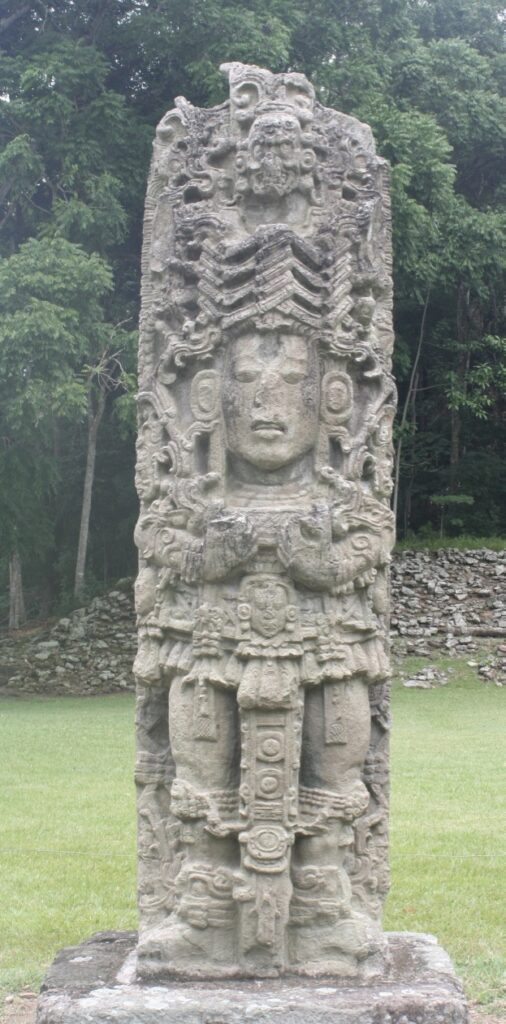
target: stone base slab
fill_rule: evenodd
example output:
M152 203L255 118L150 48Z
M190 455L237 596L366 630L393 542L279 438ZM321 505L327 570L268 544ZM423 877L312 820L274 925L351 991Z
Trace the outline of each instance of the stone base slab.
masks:
M50 967L42 986L38 1005L37 1024L467 1024L466 1000L449 958L433 936L413 933L387 933L391 959L389 974L380 982L359 986L339 982L337 978L319 979L285 977L275 980L236 980L230 983L178 981L163 986L140 984L136 981L136 933L103 932L95 935L78 946L63 949Z

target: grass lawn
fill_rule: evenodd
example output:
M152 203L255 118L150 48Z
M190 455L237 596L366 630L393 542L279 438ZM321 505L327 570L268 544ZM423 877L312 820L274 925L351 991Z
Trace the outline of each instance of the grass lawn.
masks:
M45 966L62 945L75 943L99 929L136 927L134 794L131 769L134 755L133 718L134 706L131 694L96 698L8 699L0 701L0 822L0 986L13 992L25 985L37 986Z
M498 1011L506 1007L506 690L481 682L464 659L436 658L430 663L453 670L448 685L432 690L408 690L397 684L393 692L391 835L391 890L383 922L388 929L433 932L452 957L470 997ZM405 658L403 668L413 672L427 664L427 658Z
M135 867L133 782L133 698L129 695L97 698L5 699L0 704L0 821L0 985L4 992L38 985L46 965L61 946L79 941L98 929L135 927ZM388 929L434 932L452 956L471 996L497 1011L504 1004L506 859L504 846L506 777L504 690L479 682L464 662L455 662L449 686L428 692L394 687L393 705L391 862L392 886L384 923ZM405 665L411 669L426 662L410 658Z

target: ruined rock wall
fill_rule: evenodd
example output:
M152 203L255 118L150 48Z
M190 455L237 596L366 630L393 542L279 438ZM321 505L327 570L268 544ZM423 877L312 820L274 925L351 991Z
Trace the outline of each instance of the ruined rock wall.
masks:
M506 551L495 551L484 548L477 550L441 549L434 551L406 551L396 554L392 563L392 600L391 639L397 654L419 654L428 656L437 651L452 655L470 654L486 646L489 641L506 642Z
M94 695L132 690L135 684L132 669L137 646L137 636L133 603L133 581L125 578L117 583L115 589L102 596L94 598L88 605L73 611L49 625L28 627L16 633L0 636L0 691L13 695L20 694L65 695L69 694Z

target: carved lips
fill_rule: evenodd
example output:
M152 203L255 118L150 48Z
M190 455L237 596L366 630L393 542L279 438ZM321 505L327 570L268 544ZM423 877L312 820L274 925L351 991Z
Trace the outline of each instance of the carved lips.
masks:
M287 425L281 421L277 420L258 419L253 421L251 429L257 434L266 440L275 439L287 432Z

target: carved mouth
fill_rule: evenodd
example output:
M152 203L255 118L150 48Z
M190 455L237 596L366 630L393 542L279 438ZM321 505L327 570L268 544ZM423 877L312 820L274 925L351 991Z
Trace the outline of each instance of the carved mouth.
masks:
M286 427L284 424L277 421L261 420L253 422L252 429L253 431L265 438L277 437L286 433Z
M294 187L295 183L295 177L293 172L284 169L267 167L258 169L252 176L251 182L254 193L259 195L270 192L278 196L284 195Z

